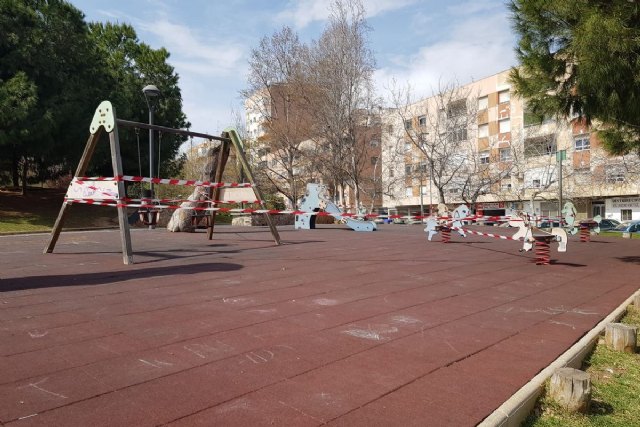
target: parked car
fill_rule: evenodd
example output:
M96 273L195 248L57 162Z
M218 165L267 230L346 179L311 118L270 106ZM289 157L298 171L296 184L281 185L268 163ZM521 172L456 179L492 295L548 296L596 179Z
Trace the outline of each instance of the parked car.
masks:
M611 230L620 225L620 221L613 219L601 219L599 227L601 231L606 231ZM590 228L594 228L597 226L597 222L591 218L585 219L579 222L580 226L587 226Z
M546 220L542 220L537 226L537 228L550 230L552 228L557 228L561 227L560 222L558 221Z
M614 229L608 230L613 232L632 233L640 233L640 220L633 220L631 221L624 221L617 226Z

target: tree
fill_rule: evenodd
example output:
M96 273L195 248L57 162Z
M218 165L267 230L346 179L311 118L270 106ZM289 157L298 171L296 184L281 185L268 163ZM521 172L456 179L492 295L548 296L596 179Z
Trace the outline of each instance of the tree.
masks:
M512 70L511 78L518 94L525 98L535 113L541 116L555 114L570 118L578 116L598 126L600 136L609 152L615 154L634 152L640 155L640 82L637 77L640 73L640 63L637 59L640 52L640 5L637 1L621 0L602 0L584 1L562 0L510 0L510 7L515 30L519 37L517 53L521 66Z
M97 105L99 89L102 73L94 50L89 42L87 26L80 11L67 2L60 0L32 0L27 2L14 0L0 0L0 64L0 145L10 159L7 166L10 170L14 186L18 186L18 176L21 175L21 186L25 192L29 173L36 173L40 179L66 171L75 151L80 157L82 140L86 138L86 130L93 114L90 106Z
M155 124L175 128L186 128L190 126L182 109L181 91L178 85L179 77L172 66L168 64L169 53L164 47L156 50L139 41L133 27L127 24L90 23L90 38L99 53L101 66L107 71L106 82L102 95L111 101L119 118L147 123L148 108L141 89L148 84L154 84L161 90L161 96L155 109L154 118ZM149 170L149 151L142 149L138 152L138 139L143 147L148 147L148 130L136 132L132 131L121 132L121 151L124 171L143 172L138 169ZM164 133L156 136L155 156L152 160L154 171L159 169L160 177L165 173L171 173L174 177L180 165L176 163L175 159L181 144L186 141L186 137ZM103 174L111 172L110 156L102 156L102 161L93 162L92 173ZM107 150L106 144L100 149Z
M381 104L373 95L373 73L375 69L375 58L368 44L368 33L370 29L366 21L364 8L359 0L336 0L331 5L329 21L319 40L313 43L307 61L307 68L311 86L316 89L310 103L313 108L313 116L317 121L318 148L323 155L320 157L322 170L328 172L327 181L343 191L348 184L354 188L356 207L360 202L360 193L370 157L366 153L367 145L359 143L363 138L362 134L368 132L367 126L362 126L363 118L368 116Z
M71 174L81 155L88 128L96 107L102 99L108 99L113 102L119 117L145 122L147 109L141 90L144 85L150 83L156 84L164 95L157 110L157 123L170 127L183 127L187 124L182 109L177 75L167 61L169 54L165 49L154 50L138 41L133 28L127 25L87 24L81 11L64 0L0 0L0 85L0 147L10 160L0 163L0 167L9 171L14 185L18 186L19 174L24 192L30 177L39 181L65 174ZM174 135L162 135L162 169L167 170L180 167L174 158L183 139ZM138 165L136 138L133 132L121 132L123 163L127 170L135 170ZM99 174L110 173L111 168L107 145L102 143L89 172Z
M302 59L305 55L306 47L300 43L298 36L291 28L285 26L269 37L264 36L257 48L252 49L249 64L248 88L242 92L246 100L247 109L262 121L261 125L265 132L258 140L252 142L252 158L258 159L257 169L261 178L269 183L269 187L282 194L290 201L291 206L295 206L298 200L304 193L304 183L307 179L308 159L305 155L305 142L311 138L312 126L312 119L309 108L307 92L311 89L303 74Z
M412 100L411 86L399 87L395 84L389 89L395 111L397 128L404 130L397 137L398 150L405 151L405 177L414 179L417 171L420 177L428 176L431 183L436 190L439 203L446 203L447 195L452 194L460 195L465 184L468 192L472 183L478 194L486 184L478 185L469 179L477 179L468 175L478 172L472 168L475 163L476 150L469 145L469 131L475 129L477 118L477 108L470 93L455 83L441 84L435 95L422 102Z

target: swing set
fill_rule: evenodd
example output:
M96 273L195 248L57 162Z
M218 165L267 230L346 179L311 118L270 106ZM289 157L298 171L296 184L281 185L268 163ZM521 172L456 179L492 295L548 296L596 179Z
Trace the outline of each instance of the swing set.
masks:
M155 200L151 190L136 200L127 198L124 183L128 181L139 183L142 189L142 183L160 184L208 187L208 203L212 204L225 203L225 200L235 200L248 201L248 192L256 198L250 202L259 204L263 209L266 222L277 245L281 244L279 234L264 204L264 199L255 182L254 176L244 153L241 141L235 129L227 129L219 136L118 119L110 101L103 101L97 108L90 126L90 134L83 153L54 225L44 253L52 253L59 237L66 217L72 204L81 203L117 207L123 259L124 264L133 264L133 255L127 211L127 207L137 207L140 219L146 225L156 225L161 209L171 207L162 204L163 200ZM159 143L163 133L175 134L218 141L221 145L215 176L215 182L147 177L137 176L126 176L123 172L118 127L134 128L137 136L139 169L141 173L139 129L147 129L159 131ZM109 136L113 177L84 177L103 131ZM230 148L233 147L249 183L221 183ZM195 211L208 211L206 224L208 239L212 241L216 212L222 208L210 207L208 208L193 208Z

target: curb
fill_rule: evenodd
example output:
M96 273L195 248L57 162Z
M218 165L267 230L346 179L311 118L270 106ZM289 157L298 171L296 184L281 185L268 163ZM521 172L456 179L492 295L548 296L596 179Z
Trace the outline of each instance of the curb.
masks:
M620 319L636 295L640 295L640 289L634 293L617 308L570 348L520 389L516 393L482 421L477 427L519 427L524 420L532 411L538 398L544 390L543 385L556 369L566 367L580 368L583 360L596 344L599 337L607 325Z

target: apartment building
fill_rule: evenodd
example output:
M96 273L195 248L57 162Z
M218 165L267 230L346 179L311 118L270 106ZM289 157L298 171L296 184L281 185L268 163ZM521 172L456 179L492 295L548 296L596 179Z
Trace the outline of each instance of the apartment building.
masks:
M382 153L383 164L391 165L383 172L383 185L390 190L383 200L384 207L397 209L404 214L429 213L442 199L452 208L463 202L470 203L477 212L489 215L505 215L521 209L542 216L560 215L560 201L572 200L577 209L579 219L599 215L620 220L640 219L640 165L637 156L610 156L604 151L595 133L578 118L563 120L536 117L528 112L525 101L512 93L508 70L457 88L452 88L407 106L387 110L383 116Z

